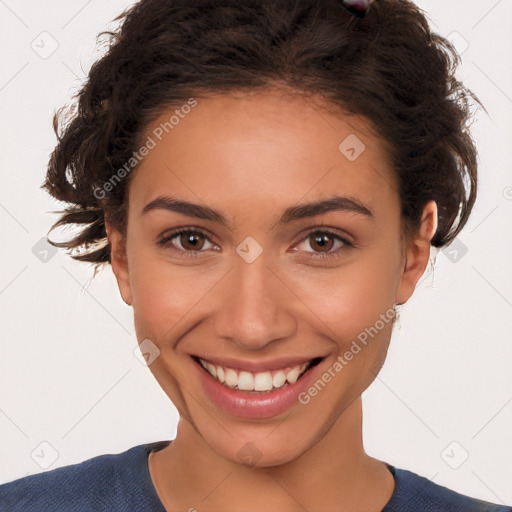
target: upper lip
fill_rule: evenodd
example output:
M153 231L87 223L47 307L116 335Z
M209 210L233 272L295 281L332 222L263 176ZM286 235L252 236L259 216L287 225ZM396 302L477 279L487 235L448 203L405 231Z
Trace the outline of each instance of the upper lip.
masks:
M323 359L323 356L297 357L289 357L273 358L272 360L264 361L260 360L256 361L245 360L245 361L227 357L221 358L214 356L201 356L193 355L192 357L201 359L208 362L224 367L252 372L260 372L284 369L285 368L298 366L302 364L307 363L315 359Z

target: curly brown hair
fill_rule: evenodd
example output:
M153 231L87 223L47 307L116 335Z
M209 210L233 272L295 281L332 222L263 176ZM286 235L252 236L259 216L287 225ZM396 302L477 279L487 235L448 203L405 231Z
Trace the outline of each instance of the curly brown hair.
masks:
M438 228L431 242L437 248L448 245L464 226L475 202L477 189L477 152L468 128L471 98L481 105L477 97L454 77L460 57L449 40L431 31L424 12L409 0L377 0L367 18L355 19L334 0L142 0L113 20L122 22L118 30L99 33L108 37L107 52L91 66L87 81L75 96L79 100L64 117L65 107L54 113L53 124L58 141L50 159L44 189L67 206L50 231L59 226L76 225L80 230L70 241L49 243L69 249L73 258L98 264L110 262L110 246L106 234L105 219L124 234L126 229L127 191L133 171L105 192L105 184L132 159L147 125L169 108L189 103L192 97L260 90L283 85L298 94L317 95L348 114L364 116L385 143L398 178L403 233L414 233L419 227L423 208L430 199L438 205Z

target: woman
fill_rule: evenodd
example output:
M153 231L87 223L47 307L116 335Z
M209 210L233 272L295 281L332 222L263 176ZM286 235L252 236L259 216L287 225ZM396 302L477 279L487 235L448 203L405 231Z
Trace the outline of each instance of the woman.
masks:
M61 131L49 167L44 189L69 206L55 227L77 224L82 230L68 242L55 244L70 249L75 260L112 265L123 300L133 307L137 337L150 370L181 415L175 440L137 446L121 454L104 456L0 485L0 510L274 511L508 511L512 510L453 492L413 473L368 456L363 449L361 396L383 366L396 317L396 307L408 301L428 262L431 248L449 244L466 224L476 198L476 149L467 129L469 92L454 77L456 53L447 41L431 32L421 11L408 0L379 0L374 3L322 0L222 0L143 0L121 16L123 24L106 55L91 68L89 79L80 92L78 111Z

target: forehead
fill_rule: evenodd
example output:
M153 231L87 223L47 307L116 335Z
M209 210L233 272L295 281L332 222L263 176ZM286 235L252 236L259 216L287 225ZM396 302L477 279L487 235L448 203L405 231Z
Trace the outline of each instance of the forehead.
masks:
M145 143L151 139L151 149L141 161L130 186L130 206L141 211L148 202L165 193L192 201L229 207L242 204L244 208L238 207L238 216L253 214L265 207L282 207L326 197L336 193L359 198L377 210L390 202L398 202L396 175L391 166L384 142L372 133L369 123L363 118L326 110L318 98L284 94L278 90L255 94L234 94L195 98L197 104L191 108L172 107L166 110L144 130L141 140Z

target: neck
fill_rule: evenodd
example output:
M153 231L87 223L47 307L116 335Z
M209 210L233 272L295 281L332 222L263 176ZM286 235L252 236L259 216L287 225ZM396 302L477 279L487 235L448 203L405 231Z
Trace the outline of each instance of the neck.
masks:
M251 467L232 462L213 452L190 423L180 419L175 440L167 447L153 454L150 460L150 473L161 500L168 510L187 510L195 508L203 512L222 510L250 512L272 508L285 512L305 509L311 512L330 510L360 510L380 512L394 491L394 478L383 463L368 456L364 451L362 441L362 405L360 397L350 405L334 422L329 430L310 448L293 460L279 465L268 467Z

